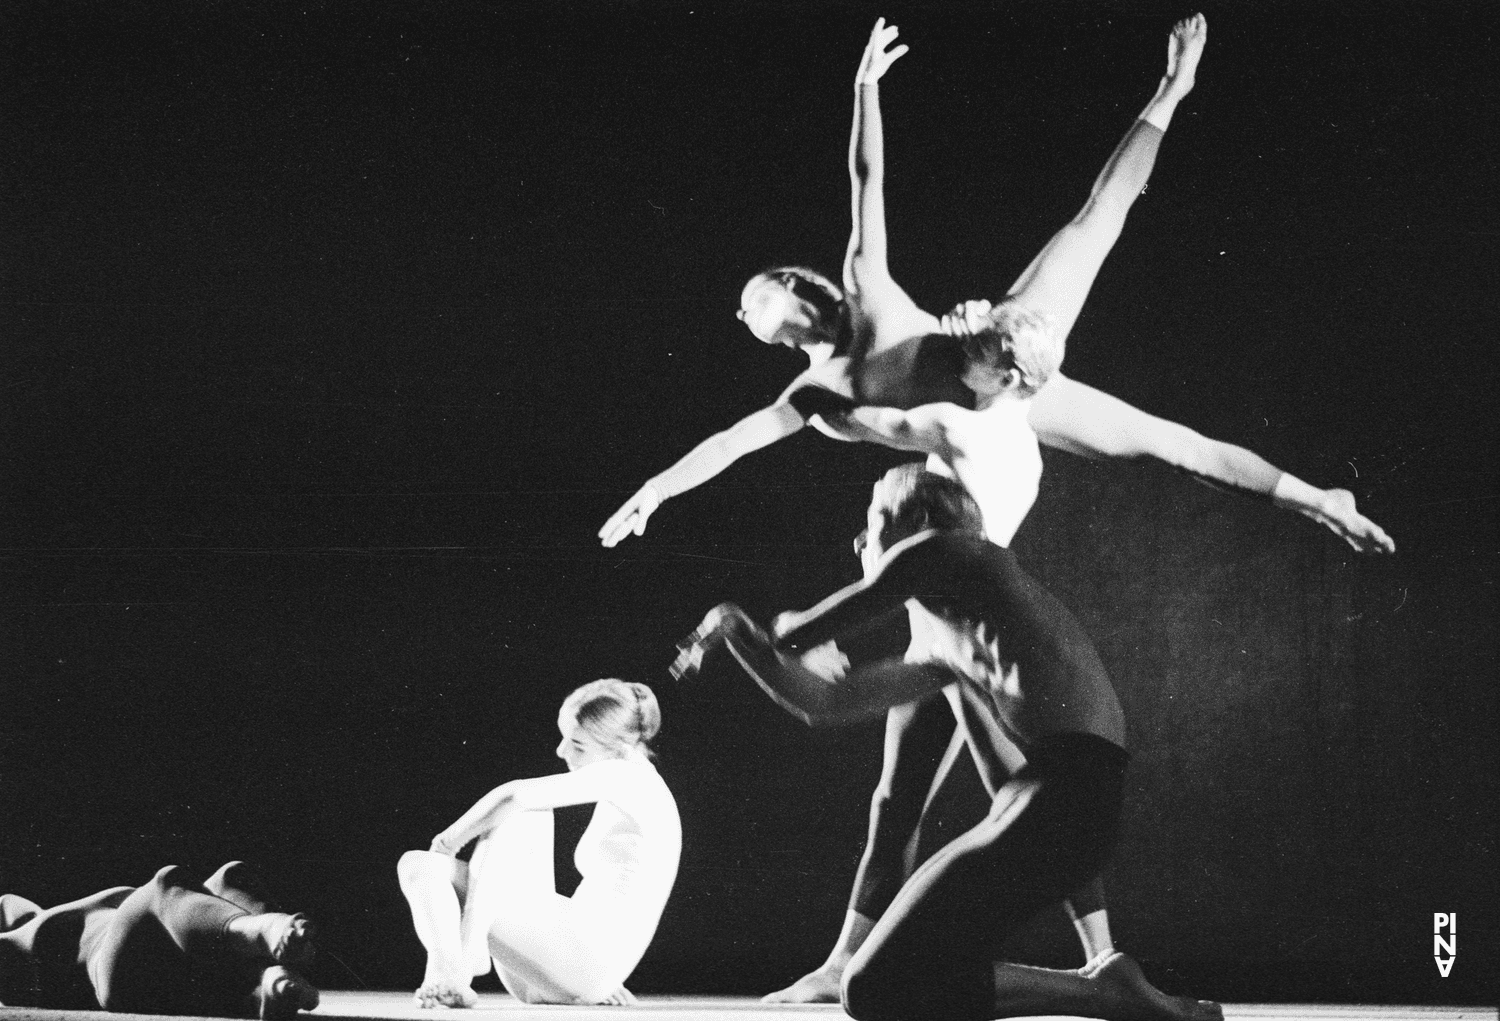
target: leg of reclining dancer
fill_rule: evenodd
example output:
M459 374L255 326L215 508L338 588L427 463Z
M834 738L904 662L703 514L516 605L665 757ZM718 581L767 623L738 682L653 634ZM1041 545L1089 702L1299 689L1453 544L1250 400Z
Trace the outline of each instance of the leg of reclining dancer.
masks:
M309 925L303 916L280 913L254 914L209 892L178 867L162 868L150 882L127 893L112 911L92 914L86 919L79 942L79 960L86 968L100 1006L107 1010L143 1013L218 1013L286 1017L318 1005L317 989L286 966L299 964L310 956Z

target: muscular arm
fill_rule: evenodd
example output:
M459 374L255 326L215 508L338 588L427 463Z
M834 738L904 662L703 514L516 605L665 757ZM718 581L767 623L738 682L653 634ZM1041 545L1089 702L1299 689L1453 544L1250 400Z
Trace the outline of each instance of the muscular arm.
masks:
M761 688L787 711L810 725L833 725L856 722L939 689L954 679L951 672L933 663L907 663L893 656L863 664L841 677L812 671L793 651L818 647L903 604L911 596L952 594L952 577L962 566L933 532L922 532L893 546L875 575L839 591L808 611L778 617L776 642L734 604L722 604L711 611L684 644L671 672L680 679L696 671L706 650L722 641Z
M886 69L908 49L903 45L886 52L897 33L895 26L885 26L883 18L877 20L856 75L854 109L849 158L852 204L852 229L843 271L845 289L852 292L889 280L883 188L884 171L883 136L878 84Z
M808 649L836 639L869 620L905 603L907 599L924 595L954 595L952 579L962 565L954 561L939 533L924 531L898 542L885 553L878 569L873 575L839 590L806 611L782 614L775 624L776 646L783 649Z
M1247 449L1204 436L1183 425L1151 415L1094 388L1057 374L1035 397L1029 420L1042 443L1089 457L1133 458L1154 457L1189 473L1200 480L1265 499L1321 523L1362 552L1394 552L1394 543L1381 528L1355 510L1353 495L1343 490L1322 490L1284 472Z
M746 417L732 427L707 438L672 466L648 482L610 517L598 534L604 546L612 547L630 534L642 535L648 519L661 502L704 483L723 471L740 458L797 432L805 423L803 416L784 399Z
M898 450L947 456L950 452L948 417L957 408L943 403L922 405L907 411L888 407L856 406L851 401L835 398L818 409L826 431L842 439L874 443Z
M769 697L788 712L810 726L833 726L857 723L884 713L893 706L904 704L939 689L953 680L952 674L934 663L906 663L896 658L887 658L863 665L832 681L806 668L800 661L777 651L763 632L735 629L724 640L733 655Z
M843 269L843 283L854 314L871 320L879 347L882 335L914 335L930 328L927 318L890 275L887 252L887 236L883 188L884 178L883 130L878 82L894 61L908 50L904 44L888 50L898 31L878 18L856 76L854 110L849 157L852 229Z

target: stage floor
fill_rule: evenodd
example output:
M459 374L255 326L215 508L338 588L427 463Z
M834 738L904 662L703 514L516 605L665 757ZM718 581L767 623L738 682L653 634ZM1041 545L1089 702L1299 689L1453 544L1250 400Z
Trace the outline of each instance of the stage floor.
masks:
M512 1021L523 1018L534 1019L544 1014L584 1021L627 1018L631 1021L683 1021L717 1017L741 1021L785 1021L814 1018L838 1019L845 1016L836 1005L769 1006L750 998L722 997L644 997L635 1007L529 1006L502 994L482 995L479 1007L462 1016L468 1021ZM1225 1004L1226 1021L1436 1021L1497 1021L1497 1012L1493 1008L1268 1004ZM433 1021L458 1016L449 1011L424 1011L413 1005L408 992L361 992L337 991L322 993L322 1004L308 1019L409 1019L413 1021ZM99 1021L106 1016L119 1021L167 1021L154 1016L0 1007L0 1021Z
M581 1021L628 1018L632 1021L683 1021L720 1016L735 1021L809 1021L813 1017L833 1021L847 1017L837 1005L766 1005L747 997L643 997L635 1007L569 1007L524 1005L503 994L485 994L472 1014L472 1021L504 1021L536 1017L542 1011ZM1498 1018L1495 1010L1477 1007L1455 1008L1373 1006L1242 1004L1225 1006L1226 1021L1298 1021L1475 1021ZM435 1012L414 1007L408 993L339 991L322 993L322 1003L313 1017L404 1019L408 1021L433 1021ZM440 1017L451 1017L453 1012L441 1011Z

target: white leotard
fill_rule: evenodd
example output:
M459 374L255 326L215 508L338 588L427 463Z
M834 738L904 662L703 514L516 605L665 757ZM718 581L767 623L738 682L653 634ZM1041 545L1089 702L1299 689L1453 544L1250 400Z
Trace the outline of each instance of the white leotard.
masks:
M1028 420L1030 401L996 401L983 410L972 411L951 405L944 420L952 452L951 461L935 453L928 456L927 470L957 479L974 498L982 514L988 540L998 545L1007 547L1037 498L1042 467L1038 439Z
M623 939L653 933L676 877L681 847L681 825L674 798L652 764L643 757L604 760L581 768L603 791L586 830L575 850L574 862L583 879L572 898L578 910L611 927Z
M486 934L489 953L505 987L525 1003L597 1003L617 989L638 963L652 939L676 877L681 847L681 826L674 799L649 759L639 755L596 762L574 772L569 778L583 780L597 797L590 822L574 853L574 860L583 880L570 898L556 893L553 871L553 812L527 810L513 815L482 839L469 866L469 898L464 907L465 931Z

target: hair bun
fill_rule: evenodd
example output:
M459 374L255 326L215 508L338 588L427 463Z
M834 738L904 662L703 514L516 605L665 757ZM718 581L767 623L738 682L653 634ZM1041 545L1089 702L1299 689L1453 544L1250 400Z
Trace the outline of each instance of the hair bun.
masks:
M659 704L653 690L648 686L639 682L631 682L630 686L637 700L638 725L640 740L644 743L651 741L659 731L661 724L661 714Z

